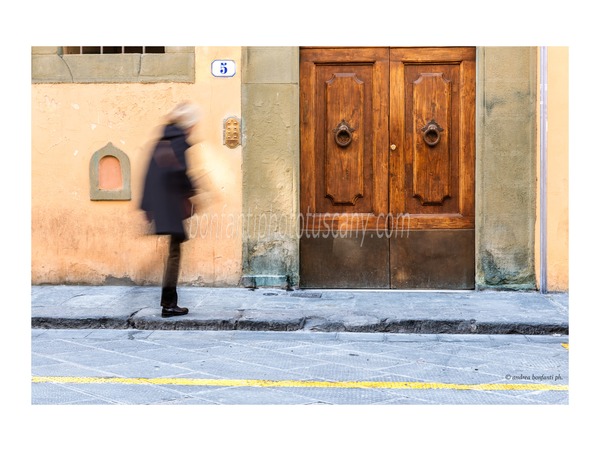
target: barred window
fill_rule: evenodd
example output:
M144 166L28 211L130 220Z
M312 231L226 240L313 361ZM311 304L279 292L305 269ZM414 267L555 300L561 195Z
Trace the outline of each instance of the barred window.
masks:
M165 46L156 46L68 46L63 48L63 54L127 54L136 53L140 54L155 53L165 53Z
M172 82L193 83L195 79L195 47L185 46L58 46L56 47L32 47L32 83L151 83Z

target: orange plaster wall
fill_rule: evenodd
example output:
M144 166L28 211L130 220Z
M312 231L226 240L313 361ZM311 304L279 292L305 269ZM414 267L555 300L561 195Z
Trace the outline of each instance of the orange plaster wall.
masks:
M548 291L567 291L569 284L569 163L568 151L569 137L569 105L568 98L569 66L568 47L548 47L549 68L548 75L548 214L547 222L548 242Z
M167 112L180 101L190 100L200 105L204 117L190 140L197 142L188 152L192 178L202 179L203 194L197 197L199 211L191 239L184 244L181 283L214 286L237 285L241 276L241 233L234 227L241 214L241 147L231 149L223 145L223 120L231 115L241 117L241 87L240 78L241 47L196 47L196 83L69 84L32 84L32 156L31 160L32 192L31 231L32 283L81 283L132 282L136 284L160 284L167 239L148 234L148 226L138 208L145 169L152 143ZM110 142L126 153L131 161L131 201L90 201L89 163L93 153ZM237 62L237 75L231 78L214 78L209 68L214 59L229 59ZM213 229L207 229L211 217Z

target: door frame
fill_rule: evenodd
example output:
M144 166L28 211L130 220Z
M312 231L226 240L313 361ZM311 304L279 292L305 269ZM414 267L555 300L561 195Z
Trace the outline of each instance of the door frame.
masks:
M476 289L535 289L535 242L537 79L537 47L476 47L476 90L475 97L476 141L475 243ZM287 215L292 222L298 218L300 194L299 75L299 47L243 47L241 68L243 157L242 212L244 217L275 212ZM289 228L276 239L263 237L251 230L244 230L242 242L242 286L299 286L299 230ZM286 175L280 182L290 187L290 195L283 195L277 190L270 198L252 187L264 183L263 176L266 170ZM254 101L276 105L272 113L283 119L271 121L268 130L263 130L264 116L257 114ZM269 260L261 253L254 250L269 247ZM518 202L509 202L506 198L519 198Z

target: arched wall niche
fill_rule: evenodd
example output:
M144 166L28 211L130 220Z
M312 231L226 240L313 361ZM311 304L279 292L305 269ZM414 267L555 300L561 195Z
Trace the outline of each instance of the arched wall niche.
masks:
M90 183L90 200L131 200L131 183L130 162L128 156L122 151L109 142L106 146L96 151L92 156L90 163L89 173Z

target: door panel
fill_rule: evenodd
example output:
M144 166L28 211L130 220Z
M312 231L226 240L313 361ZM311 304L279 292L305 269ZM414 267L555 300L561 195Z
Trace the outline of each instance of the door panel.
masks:
M475 52L473 48L357 48L345 49L311 48L301 50L300 81L301 125L301 204L300 275L302 287L473 288L474 284L474 74Z
M452 133L452 109L450 80L445 78L441 68L428 66L425 71L420 66L417 71L413 65L407 72L407 79L416 79L412 84L412 95L408 100L413 103L409 108L412 112L412 120L407 135L413 138L408 153L412 158L412 188L415 212L422 206L441 206L452 199L452 186L451 167L453 166L449 150L454 133ZM422 140L415 132L422 131Z
M317 155L317 164L321 163L325 170L324 176L317 180L324 182L323 190L325 195L318 198L318 211L336 210L336 207L348 206L348 210L359 212L368 212L373 198L372 186L369 182L372 178L372 154L364 149L371 147L369 140L372 135L372 124L370 123L372 92L365 92L365 86L372 83L372 74L368 67L339 67L331 66L326 70L317 70L317 84L325 87L324 94L318 97L324 104L319 103L316 109L324 111L318 118L317 127L324 131L316 136L326 151Z
M390 263L391 283L390 287L398 289L474 289L475 254L474 245L474 229L436 229L434 230L417 230L401 233L392 233L390 239Z
M322 233L316 237L302 236L300 244L301 287L309 288L389 288L390 270L388 257L389 253L389 239L379 239L367 232L360 231L357 233L343 230L336 234L331 231Z
M391 78L390 143L401 142L390 155L390 216L403 215L411 222L400 236L395 232L390 240L390 288L446 289L473 289L475 285L475 137L475 49L449 48L445 49L390 49L390 64Z
M301 172L302 176L301 211L305 220L305 229L313 231L340 230L375 227L378 215L388 213L388 170L389 50L358 48L349 50L315 49L304 49L301 53Z
M410 214L411 229L465 229L474 228L474 65L475 49L450 48L446 49L390 49L392 79L390 119L390 143L397 148L390 152L390 208L392 215Z
M391 79L390 142L397 149L390 152L390 215L394 217L400 214L410 220L409 231L393 234L390 243L390 288L452 289L474 289L474 161L475 49L450 48L446 49L390 49L390 60Z
M378 218L386 216L389 204L388 181L389 49L356 48L352 49L302 49L301 54L301 82L300 86L301 106L301 201L300 278L302 287L369 287L374 288L389 287L389 242L385 239L373 239L366 235L368 231L376 228Z

